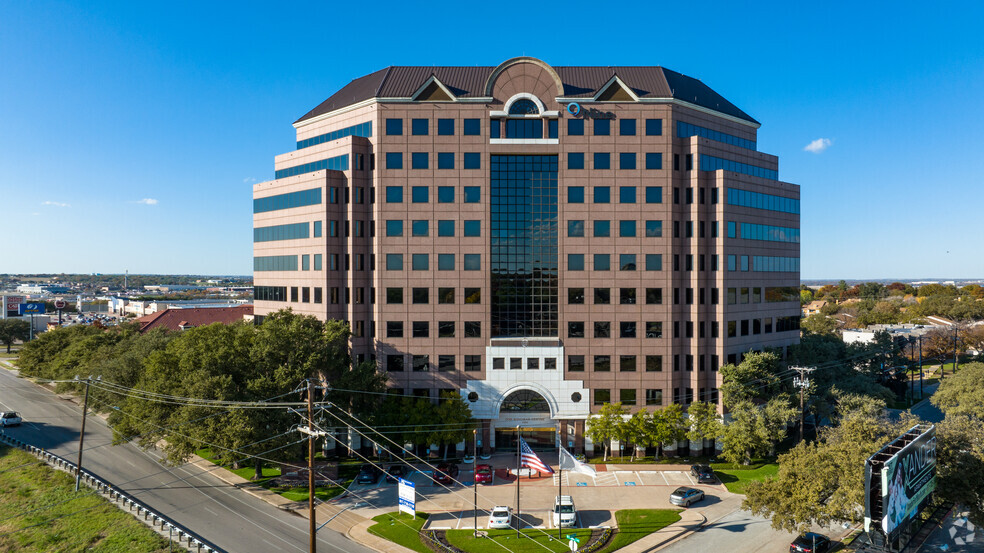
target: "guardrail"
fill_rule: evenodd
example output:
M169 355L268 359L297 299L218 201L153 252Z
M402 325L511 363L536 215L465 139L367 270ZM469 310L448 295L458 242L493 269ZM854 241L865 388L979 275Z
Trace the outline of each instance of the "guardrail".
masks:
M120 508L132 513L136 511L135 517L159 532L177 536L177 542L184 547L187 543L187 548L198 553L229 553L162 514L158 513L139 500L84 468L81 472L81 481L112 501ZM32 454L53 468L75 474L77 465L62 457L2 433L0 433L0 441Z

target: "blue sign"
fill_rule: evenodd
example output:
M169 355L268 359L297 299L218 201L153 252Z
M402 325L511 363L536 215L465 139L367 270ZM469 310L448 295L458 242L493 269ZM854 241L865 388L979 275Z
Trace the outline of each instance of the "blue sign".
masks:
M632 481L628 481L624 483L627 486L636 486L636 482Z
M413 482L399 477L398 492L398 507L400 512L405 512L415 517L415 486Z
M567 110L569 114L576 117L580 114L581 108L578 103L571 103L567 105Z
M586 482L578 482L577 481L576 486L581 487L585 487L587 486Z
M31 314L45 314L45 303L21 303L18 307L18 312L20 315Z

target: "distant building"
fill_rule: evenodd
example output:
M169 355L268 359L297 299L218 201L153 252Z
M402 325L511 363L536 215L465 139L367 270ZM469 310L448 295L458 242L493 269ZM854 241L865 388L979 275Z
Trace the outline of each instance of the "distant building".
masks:
M821 309L826 306L828 302L824 300L815 300L803 306L802 310L803 316L809 316L815 314L820 313Z
M233 307L202 307L179 309L170 308L139 318L135 321L141 324L139 331L143 333L158 328L164 328L174 331L182 331L215 323L229 324L245 320L252 320L253 312L253 305L240 305Z
M70 288L59 285L37 284L24 284L17 287L17 291L21 293L28 294L48 295L57 294L62 294L70 292Z
M906 324L899 324L897 325L872 325L865 329L845 329L842 333L842 340L847 344L858 342L865 343L873 343L876 332L887 332L890 336L913 337L922 336L934 330L934 326L928 325Z

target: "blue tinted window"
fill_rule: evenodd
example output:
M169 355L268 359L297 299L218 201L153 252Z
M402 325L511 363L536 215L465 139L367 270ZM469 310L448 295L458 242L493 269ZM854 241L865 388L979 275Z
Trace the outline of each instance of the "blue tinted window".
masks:
M386 186L386 203L399 203L403 202L403 186Z
M279 179L312 172L324 170L331 170L344 171L349 169L349 157L347 153L339 156L307 163L300 165L286 168L275 171L275 178Z
M501 134L501 120L497 119L490 119L490 139L499 139Z
M480 135L480 119L463 119L463 134L467 136L476 136Z
M603 170L610 169L610 153L603 153L599 152L594 154L594 169L599 170Z
M732 238L736 238L736 223L733 221L727 221L727 237Z
M619 203L636 203L636 186L620 186L619 189Z
M454 119L438 119L438 135L442 135L449 136L455 134L455 130Z
M568 160L568 164L567 168L571 170L580 169L584 169L584 153L567 153Z
M254 242L261 242L287 240L305 238L309 238L309 223L300 223L254 228ZM315 221L316 237L320 235L320 221Z
M463 159L464 169L480 169L481 165L481 154L477 152L467 152L463 154Z
M619 233L620 237L636 237L636 220L620 220L619 223Z
M442 152L438 154L438 169L454 169L454 152Z
M429 270L429 254L411 254L412 264L412 270Z
M403 235L403 220L386 220L386 236L393 236L398 237Z
M741 238L746 239L779 242L796 243L800 243L800 230L796 228L784 227L746 223L740 223ZM732 231L731 226L733 223L729 221L729 237Z
M611 133L611 120L607 119L593 119L593 134L596 136L609 136Z
M658 186L647 186L645 189L646 199L646 203L662 203L662 187Z
M800 259L791 257L765 256L753 256L752 263L752 271L759 272L800 272ZM747 256L742 256L742 271L747 271ZM729 260L729 266L732 261Z
M453 186L438 186L438 203L453 203L454 201L455 191Z
M438 237L453 237L455 234L455 226L453 220L438 220Z
M412 236L417 237L425 237L429 235L429 220L413 220L412 223Z
M463 257L463 269L467 271L477 271L481 270L481 254L464 254Z
M412 194L411 201L414 203L427 203L429 200L429 191L427 186L412 186Z
M386 269L392 271L403 271L403 254L386 254Z
M662 169L662 153L656 153L650 152L646 154L645 162L647 170L658 170Z
M533 139L539 139L543 138L543 119L506 119L506 134L505 138L513 138L522 139L526 138Z
M403 135L403 120L399 118L387 118L386 121L386 135Z
M322 235L322 221L318 220L320 221L314 221L314 225L313 234L314 237L321 237Z
M286 255L284 256L262 256L254 257L254 271L298 271L298 260L296 255Z
M303 140L297 141L297 150L316 145L340 139L349 136L353 136L372 137L372 122L369 121L327 133Z
M584 271L584 254L568 254L568 270L573 271Z
M662 271L662 254L646 254L645 258L646 268L647 271Z
M611 194L610 187L606 186L597 186L593 188L594 196L593 203L611 203Z
M568 203L584 203L585 199L583 186L567 186L568 199Z
M593 235L596 237L609 237L611 233L611 222L608 220L595 220L593 224Z
M645 227L646 237L662 237L662 220L647 220L645 223Z
M599 271L606 271L611 270L610 258L610 254L594 254L594 270Z
M386 155L386 169L403 169L403 160L401 152L387 152Z
M623 152L619 154L619 169L624 170L632 170L636 169L636 154Z
M744 163L738 162L704 154L700 154L700 169L704 171L712 171L720 169L735 172L766 179L774 180L778 180L778 171L764 168Z
M429 119L412 119L412 135L429 135Z
M619 134L622 136L636 136L636 119L621 119L619 122L619 127L620 129Z
M580 136L584 135L584 119L568 119L568 130L567 134L570 136Z
M313 189L305 190L261 198L253 199L254 213L260 213L278 210L321 204L321 188L315 188Z
M427 152L415 152L411 154L412 158L412 164L411 162L412 169L428 169L429 165L429 156Z
M469 237L476 237L480 236L480 232L481 224L480 220L465 220L463 224L464 236Z
M584 220L569 220L568 223L568 237L584 237Z
M662 135L662 119L646 119L646 136L658 136Z
M755 141L742 138L718 131L680 121L677 121L677 136L681 138L685 138L693 136L698 136L752 150L756 150L757 146Z
M558 127L559 121L556 119L549 119L548 122L548 138L554 139L558 138Z
M800 201L796 199L760 193L733 188L727 188L727 203L733 205L796 214L800 213Z
M438 270L445 271L453 271L455 268L455 254L438 254Z
M619 254L619 271L636 271L636 254Z
M463 186L464 203L480 203L481 199L481 188L477 186Z

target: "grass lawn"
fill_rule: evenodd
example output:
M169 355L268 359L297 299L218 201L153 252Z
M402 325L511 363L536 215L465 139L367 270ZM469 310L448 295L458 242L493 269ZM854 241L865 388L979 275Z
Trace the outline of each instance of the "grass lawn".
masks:
M37 552L90 551L104 553L125 553L134 552L161 553L169 551L168 541L158 535L131 515L121 510L87 487L82 487L79 492L74 492L74 477L50 468L25 452L0 445L0 511L3 515L0 524L0 552Z
M510 551L518 553L543 553L549 551L555 553L569 552L567 535L574 534L580 539L579 545L586 545L591 535L590 529L563 529L563 539L558 539L556 530L523 529L521 537L517 537L516 531L507 529L487 530L488 537L477 538L473 537L473 530L451 530L446 533L447 540L460 549L469 553L500 553L504 551Z
M276 486L272 485L272 479L280 476L281 472L279 467L272 467L264 465L262 469L263 478L259 480L252 480L256 470L251 466L238 469L225 468L228 470L247 480L251 481L292 501L304 501L308 499L309 493L306 486L294 487ZM315 492L316 497L324 501L331 499L343 493L351 483L358 470L357 465L353 474L349 475L352 470L345 470L351 467L340 467L339 481L343 486L322 486L316 487ZM209 448L204 448L196 451L197 455L213 463L220 464L223 460L214 458Z
M778 464L772 463L753 464L746 467L732 465L727 463L711 465L718 477L721 481L731 493L744 494L746 489L750 482L762 480L772 477L778 472Z
M428 518L428 514L418 512L416 518L411 518L407 513L390 513L376 516L372 520L377 523L367 528L371 534L376 535L420 553L433 553L420 541L418 533Z
M680 509L631 509L616 511L615 515L618 526L618 531L608 545L603 549L601 553L610 553L628 545L681 519Z

